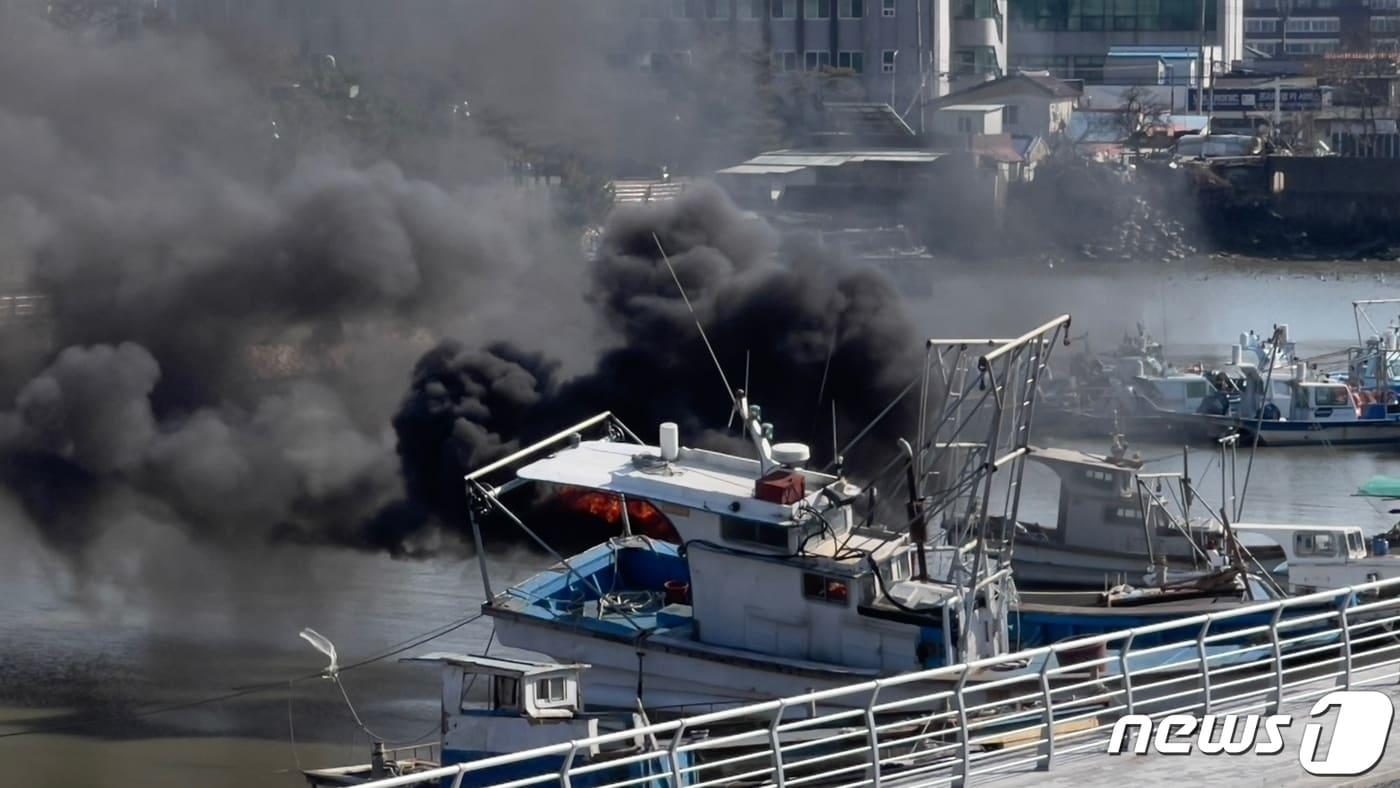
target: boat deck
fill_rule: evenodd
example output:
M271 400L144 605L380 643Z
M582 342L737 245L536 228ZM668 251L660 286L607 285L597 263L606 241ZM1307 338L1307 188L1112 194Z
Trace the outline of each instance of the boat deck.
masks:
M1214 785L1225 779L1235 787L1302 785L1386 786L1400 784L1400 725L1391 725L1386 751L1379 764L1367 774L1350 778L1326 778L1309 775L1300 765L1298 754L1311 707L1315 700L1284 702L1279 712L1293 717L1293 724L1281 730L1285 743L1283 751L1274 755L1249 754L1208 756L1195 751L1186 757L1156 754L1112 756L1098 748L1081 753L1057 754L1050 771L1036 771L1025 766L1002 774L973 775L969 782L1003 788L1081 788L1086 785ZM1382 691L1400 706L1400 679L1393 664L1383 667L1356 671L1354 689ZM1335 710L1323 720L1322 747L1326 747L1335 725ZM902 782L891 778L885 785L914 785L913 781Z

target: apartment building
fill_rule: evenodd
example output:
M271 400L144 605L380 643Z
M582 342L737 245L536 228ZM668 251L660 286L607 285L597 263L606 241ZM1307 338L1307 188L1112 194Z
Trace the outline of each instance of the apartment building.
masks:
M1354 52L1387 52L1400 50L1400 0L1245 0L1245 43L1251 48L1267 55L1298 58L1341 51Z
M1108 55L1110 49L1126 47L1161 48L1203 47L1218 54L1220 69L1244 57L1245 31L1244 3L1259 0L1010 0L1010 64L1012 68L1045 69L1061 79L1079 79L1088 84L1115 83L1122 81Z

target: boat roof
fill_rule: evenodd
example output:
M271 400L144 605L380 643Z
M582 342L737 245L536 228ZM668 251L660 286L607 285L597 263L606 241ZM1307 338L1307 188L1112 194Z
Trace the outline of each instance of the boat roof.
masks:
M480 655L467 655L445 652L435 652L418 656L401 659L405 662L429 662L447 664L470 669L471 672L489 675L506 675L524 677L530 677L565 672L576 672L589 668L589 665L581 663L555 663L500 657L492 657Z
M1242 523L1235 523L1230 526L1237 531L1246 532L1275 533L1301 531L1343 533L1363 530L1360 526L1350 525L1282 524Z
M1079 465L1117 472L1137 470L1130 465L1116 464L1103 457L1074 449L1054 448L1043 448L1031 447L1030 458L1047 463L1062 463Z
M759 461L705 450L682 448L677 460L661 464L659 447L607 441L584 441L577 445L522 467L517 474L524 479L568 485L622 494L750 519L778 522L793 520L796 505L785 505L759 500L754 497L755 484L761 475ZM798 470L807 480L805 502L814 503L822 487L838 481L837 477L805 470Z

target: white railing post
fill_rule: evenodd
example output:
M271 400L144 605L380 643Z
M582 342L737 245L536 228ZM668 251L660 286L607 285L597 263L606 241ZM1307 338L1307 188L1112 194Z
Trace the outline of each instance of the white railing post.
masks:
M1344 688L1349 690L1352 686L1353 650L1349 622L1348 609L1354 596L1350 588L1340 597L1339 604L1338 618L1341 632L1343 651Z
M560 781L562 788L572 788L570 773L575 755L579 747L579 742L573 741L560 769Z
M1203 714L1211 714L1211 683L1210 668L1206 651L1205 639L1209 631L1212 621L1212 617L1208 615L1200 628L1196 639L1198 656L1202 673L1203 695Z
M881 687L878 682L873 689L865 709L865 719L871 756L871 776L872 784L877 788L882 784L879 738L874 708L877 702Z
M957 776L951 784L956 788L962 788L966 785L970 769L970 737L968 731L968 720L965 695L965 687L970 670L967 664L963 662L961 674L954 687L953 695L958 720L960 743L960 758Z
M673 788L680 788L683 784L683 777L680 766L678 752L678 748L682 740L686 725L686 720L682 719L679 728L674 732L672 740L668 748L668 758Z
M1275 681L1273 706L1268 713L1277 713L1282 706L1284 690L1284 674L1279 629L1279 625L1284 609L1284 605L1280 604L1275 608L1269 629L1274 667Z
M453 780L451 788L461 788L466 772L465 769L460 769Z
M1053 648L1045 657L1039 672L1039 681L1042 693L1043 711L1043 716L1045 728L1045 739L1040 749L1040 758L1037 762L1036 771L1050 771L1054 754L1054 728L1053 697L1048 676L1048 671L1051 659L1056 657Z
M1135 714L1135 706L1132 679L1129 664L1129 654L1136 632L1133 630L1129 630L1120 651L1120 672L1124 689L1125 703L1125 714L1130 715Z
M781 748L777 729L783 719L788 703L787 699L781 699L769 727L769 737L771 749L771 760L774 770L774 785L778 788L785 788L785 776Z

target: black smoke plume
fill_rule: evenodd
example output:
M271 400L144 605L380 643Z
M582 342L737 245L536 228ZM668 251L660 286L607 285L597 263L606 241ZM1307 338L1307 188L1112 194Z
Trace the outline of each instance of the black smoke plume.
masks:
M844 445L894 401L921 367L910 355L918 346L900 298L882 274L839 261L810 239L784 238L760 220L740 212L717 188L695 188L673 203L655 207L618 209L607 226L592 271L588 298L618 342L600 356L592 370L561 383L554 363L506 344L475 351L453 341L437 346L418 362L411 389L394 420L402 469L412 505L396 504L374 521L375 538L390 542L409 538L435 518L460 527L467 508L462 480L464 473L598 411L610 410L643 436L652 435L660 421L676 421L687 444L746 448L723 432L732 403L695 324L703 324L731 387L743 387L747 375L751 403L760 404L780 439L809 442L818 466L833 459L831 403L836 402L837 438ZM854 463L893 452L893 438L908 434L912 425L914 397L905 397L846 459ZM696 313L691 314L662 255L663 248Z

